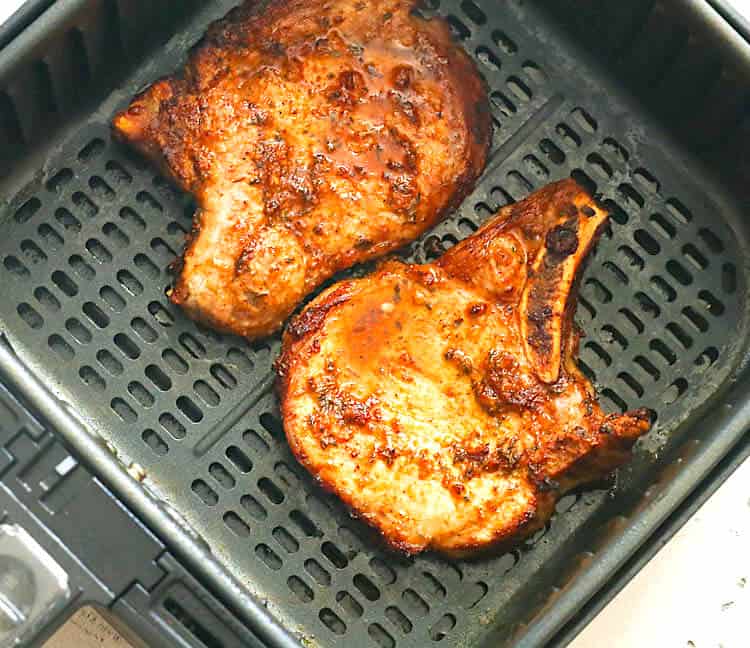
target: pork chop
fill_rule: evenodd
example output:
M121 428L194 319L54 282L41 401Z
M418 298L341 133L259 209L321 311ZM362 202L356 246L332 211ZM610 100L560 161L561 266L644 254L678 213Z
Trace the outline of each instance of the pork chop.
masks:
M267 3L249 0L212 25L179 74L155 82L113 119L114 133L152 160L183 189L194 194L198 204L193 231L180 263L171 299L192 317L218 329L253 338L274 332L308 293L338 271L404 246L443 218L469 192L484 166L492 132L485 85L470 57L452 39L447 23L441 19L426 20L415 14L413 0L292 0Z
M456 556L520 540L547 522L559 497L574 486L602 478L629 458L632 444L651 427L648 410L605 415L591 385L576 366L578 333L572 322L576 278L608 215L571 179L547 187L521 202L504 208L490 222L431 264L413 265L390 259L368 277L340 282L317 297L288 325L276 369L286 438L298 460L328 489L337 494L355 514L377 529L390 546L409 553L430 549Z

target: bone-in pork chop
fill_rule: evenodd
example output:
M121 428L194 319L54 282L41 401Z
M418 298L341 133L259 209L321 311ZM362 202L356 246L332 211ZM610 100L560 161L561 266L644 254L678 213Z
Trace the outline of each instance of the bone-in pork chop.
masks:
M430 548L456 556L523 538L548 521L556 501L567 489L602 478L629 458L632 444L651 427L647 410L605 415L591 386L576 366L578 333L572 321L576 275L608 216L573 180L566 180L549 186L521 202L505 208L475 234L453 247L436 262L418 266L387 260L371 276L339 282L315 299L287 327L277 368L284 428L292 449L299 461L357 515L376 527L391 546L410 553Z

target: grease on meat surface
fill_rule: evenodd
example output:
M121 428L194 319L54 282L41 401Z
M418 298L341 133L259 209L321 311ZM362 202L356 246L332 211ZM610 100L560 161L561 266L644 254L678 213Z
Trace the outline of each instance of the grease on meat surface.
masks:
M429 548L457 556L521 539L541 526L550 518L556 500L569 488L602 478L629 458L632 444L651 427L647 410L607 415L601 410L592 387L575 365L579 336L572 322L576 274L606 221L607 215L572 179L551 185L520 203L505 208L475 234L455 246L434 264L412 265L390 260L368 277L340 282L322 294L291 322L284 336L282 356L276 364L285 431L296 457L327 488L339 495L352 511L375 527L392 547L411 553Z
M485 165L491 126L485 86L472 61L453 40L443 19L425 20L413 14L413 0L328 0L287 0L268 4L250 0L210 27L204 40L193 50L182 74L158 81L141 93L113 122L115 133L160 166L179 186L197 197L198 211L171 298L195 318L219 329L254 338L276 331L303 297L334 273L404 245L435 224L466 195Z

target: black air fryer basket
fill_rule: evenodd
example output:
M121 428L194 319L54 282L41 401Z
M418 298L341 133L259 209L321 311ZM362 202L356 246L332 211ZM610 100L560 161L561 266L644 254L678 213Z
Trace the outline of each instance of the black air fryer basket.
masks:
M407 560L386 551L296 464L285 442L274 393L271 365L279 349L279 336L251 344L195 325L165 299L169 267L190 227L193 205L150 166L112 140L108 121L143 85L179 67L189 46L235 1L58 0L0 54L0 281L1 379L65 440L91 468L269 645L380 646L544 645L597 592L741 437L750 419L747 294L750 211L750 44L703 0L545 0L431 0L422 13L444 15L489 82L495 130L490 162L477 188L453 216L411 246L410 258L423 262L475 230L491 213L552 181L571 175L600 197L611 213L611 224L583 276L577 318L586 334L581 344L581 367L594 381L606 409L649 407L657 414L653 431L636 445L634 460L612 482L562 498L549 525L505 556L452 562L430 554Z

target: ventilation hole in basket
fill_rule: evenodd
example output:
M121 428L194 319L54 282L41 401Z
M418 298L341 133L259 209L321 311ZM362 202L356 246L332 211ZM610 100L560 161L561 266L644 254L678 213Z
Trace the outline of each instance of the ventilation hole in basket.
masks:
M145 254L139 253L134 257L133 261L135 265L142 274L149 279L154 280L158 278L160 274L160 271L157 265L147 256Z
M226 449L225 454L229 460L239 472L245 474L250 472L253 466L252 462L242 450L238 446L231 445Z
M302 579L295 575L292 575L287 580L287 584L289 588L297 597L301 602L306 603L312 601L314 597L313 591Z
M113 287L105 286L100 289L99 294L102 299L112 311L119 312L123 310L126 305L125 299L121 297Z
M705 309L712 315L716 317L723 315L725 308L724 304L710 292L706 290L702 290L698 292L698 297Z
M266 454L270 449L269 445L255 430L248 430L243 433L243 440L252 450L261 455Z
M637 229L634 233L634 239L642 249L651 255L656 255L661 251L661 247L659 244L649 233L642 229Z
M267 498L270 501L274 504L280 504L284 499L284 495L280 489L268 478L264 477L258 481L258 486L261 491Z
M203 411L197 406L193 400L186 396L181 396L177 398L176 404L179 410L193 423L199 423L203 418Z
M388 585L393 584L396 579L396 572L382 560L380 558L374 557L369 561L369 565L373 573L383 584Z
M596 309L591 305L589 301L582 297L579 297L578 302L579 308L578 310L579 314L584 313L587 320L593 320L596 316Z
M708 261L704 255L692 244L687 244L682 248L682 252L686 259L698 270L705 270L708 266Z
M183 333L179 336L178 340L181 346L195 359L202 359L206 354L206 349L195 337L188 333Z
M131 381L128 385L127 390L136 401L144 408L149 408L154 404L155 400L152 394L147 390L143 384L138 381Z
M469 585L464 594L463 604L465 609L472 609L487 595L489 588L486 583L479 581ZM576 499L575 495L563 497L558 503L558 505L565 499L570 498L574 504ZM556 510L560 511L556 506Z
M427 260L434 260L441 256L446 251L439 237L434 235L428 237L425 241L424 246L424 250Z
M525 61L522 65L522 69L528 78L535 84L540 86L546 83L548 79L546 75L537 64L531 61Z
M127 226L134 230L145 230L146 226L145 220L135 211L129 207L125 207L120 210L120 217Z
M471 0L462 0L461 5L461 9L466 16L474 23L478 25L482 25L485 24L487 19L485 13Z
M575 169L571 171L571 177L589 193L594 196L597 192L597 183L592 179L585 172L580 169Z
M96 175L91 177L88 184L95 198L102 200L109 201L113 200L115 197L115 193L111 186L102 178Z
M654 213L649 218L650 222L659 233L668 239L672 239L676 234L676 229L673 224L666 219L662 214Z
M43 244L53 250L58 250L64 243L63 237L53 228L48 224L44 223L38 227L38 233L42 240Z
M171 349L167 349L162 352L162 358L171 370L176 373L182 375L186 374L189 368L188 364L178 353Z
M596 382L597 379L596 374L582 358L578 358L576 362L580 370L587 379L592 382Z
M429 606L413 589L409 588L402 592L402 598L404 605L411 616L421 617L429 613Z
M515 202L514 198L506 191L501 187L493 187L490 194L493 201L493 208L491 214L498 210L500 207L512 204Z
M459 19L453 15L448 15L445 19L449 26L454 37L460 40L466 40L471 34L469 28Z
M477 58L483 65L491 70L496 71L500 70L501 66L501 62L494 53L488 48L484 46L481 46L477 48L475 53Z
M68 262L71 267L77 276L84 280L89 281L95 277L96 273L92 266L87 263L81 256L76 254L69 257Z
M98 214L99 210L98 206L87 196L81 192L75 192L72 197L73 203L82 215L83 214L86 218L93 219Z
M171 388L172 384L171 380L158 366L151 364L146 367L144 371L146 376L159 391L167 391Z
M455 626L456 624L456 617L451 614L445 614L429 629L429 634L431 639L436 642L442 641Z
M33 265L36 265L47 261L48 257L31 239L26 239L21 242L20 247L27 261Z
M143 291L143 284L131 273L127 270L119 270L116 277L121 286L129 293L133 296L139 296Z
M226 389L233 389L237 384L237 379L232 374L224 365L218 363L211 366L210 372L213 377L220 385Z
M236 484L236 480L222 464L218 462L212 462L209 467L209 473L215 480L218 483L225 489L232 489Z
M657 194L660 190L660 182L649 172L643 168L637 168L633 173L634 181L648 193L653 194Z
M235 365L241 373L250 373L254 370L254 365L247 355L237 348L230 348L227 353L227 361L231 364Z
M153 430L147 429L143 431L141 437L145 444L158 456L162 456L166 455L169 449L167 443ZM204 499L204 503L208 503Z
M151 210L157 212L162 212L163 208L161 204L153 197L153 195L146 191L139 191L136 196L137 202L145 206Z
M317 560L310 558L305 561L304 566L306 570L319 585L328 586L331 582L331 578L330 574Z
M541 181L545 181L549 179L549 171L535 155L526 155L523 159L524 164L529 173L537 178Z
M330 541L323 542L321 549L322 553L326 556L333 565L339 569L345 568L349 562L345 555Z
M165 431L169 434L176 440L180 440L186 437L186 429L184 425L176 419L174 415L166 411L159 416L159 423Z
M42 205L40 200L35 197L28 200L20 207L15 211L14 216L15 221L19 224L22 224L28 221L38 212Z
M62 293L69 297L75 297L78 293L78 285L65 273L59 270L52 273L51 278L53 282Z
M610 366L612 362L611 356L603 349L600 345L593 341L587 341L584 346L584 348L590 350L599 360L601 365L605 368Z
M619 185L617 192L620 199L632 210L638 210L644 207L645 201L640 193L631 185L627 183L623 183Z
M675 300L677 296L677 293L668 282L659 276L655 276L650 279L651 284L659 295L667 302L671 302Z
M336 595L336 600L339 604L341 608L349 618L358 618L362 616L364 610L358 601L347 591L339 591Z
M618 142L611 138L605 138L602 144L604 150L610 158L620 164L624 164L628 162L629 158L629 152Z
M691 307L687 307L683 308L682 312L684 316L696 329L702 333L708 332L709 327L708 320Z
M678 378L669 386L662 396L663 403L667 406L672 404L676 401L687 391L688 385L687 381L683 378Z
M446 589L440 581L430 573L425 571L420 576L420 581L424 592L429 596L436 598L444 598L446 595Z
M79 152L77 156L79 161L83 162L87 162L100 154L105 149L105 142L99 138L95 138L85 145Z
M76 318L69 318L65 323L65 328L78 343L84 345L89 343L92 338L90 331Z
M403 633L406 634L412 631L413 625L406 615L396 606L390 606L386 608L385 613L386 618L398 629ZM482 599L483 595L478 598ZM478 599L474 604L480 600Z
M186 229L182 225L176 221L171 221L167 226L167 233L172 236L178 236L185 237L188 233Z
M618 379L622 381L633 393L637 397L642 397L644 393L644 388L640 384L633 376L626 372L620 372L618 375Z
M571 111L570 116L583 132L590 134L596 133L598 125L595 119L586 111L580 107L576 107Z
M115 344L125 356L132 360L137 359L140 355L140 349L125 333L118 333L113 339Z
M267 512L264 506L255 498L251 495L248 494L243 496L240 501L241 505L248 514L255 519L261 521L267 519Z
M106 387L106 382L94 368L88 365L84 365L79 370L79 377L84 384L98 392L103 392Z
M635 364L639 367L649 376L655 381L657 381L660 379L661 375L660 371L646 358L639 355L634 358Z
M380 590L376 587L372 581L362 574L356 574L353 579L353 582L356 588L370 601L377 601L380 597Z
M272 530L272 535L279 545L289 553L296 553L299 549L299 543L285 528L278 526Z
M559 123L555 128L556 133L566 148L571 149L575 149L581 145L581 138L571 127L564 123Z
M153 301L148 304L148 311L159 325L166 328L173 326L174 322L174 318L168 310L158 302Z
M102 367L112 376L118 376L122 374L124 370L122 363L107 350L100 350L97 354L97 360Z
M721 283L723 291L728 294L735 294L737 287L737 283L736 270L734 265L730 263L725 263L722 267L722 272Z
M97 328L102 329L106 328L110 324L110 319L97 305L92 302L85 302L82 308L82 310L91 323L95 325Z
M629 218L628 214L615 202L613 200L607 199L602 202L605 209L608 213L612 221L613 221L619 225L624 225L628 222Z
M608 303L612 301L612 294L599 280L592 278L586 279L585 285L591 288L591 292L596 300L602 303Z
M623 316L623 318L632 328L634 335L642 333L644 331L645 327L643 323L632 311L627 308L622 308L617 311Z
M110 407L124 423L134 423L137 419L137 415L134 409L125 401L121 398L117 397L111 400Z
M274 470L281 480L288 488L292 489L299 488L300 480L297 474L284 462L280 461L274 465Z
M517 76L512 76L507 79L506 84L507 87L514 96L522 103L529 102L532 98L532 93L529 87Z
M676 355L661 339L653 339L649 345L650 349L660 356L667 364L671 365L675 363L677 359Z
M711 252L718 255L724 251L724 245L720 239L710 230L702 227L698 232L699 237Z
M121 249L130 244L130 239L116 224L109 222L102 227L102 231L117 248Z
M643 312L654 318L658 317L661 311L659 307L649 296L644 293L639 291L634 296L636 301Z
M623 398L609 387L602 390L600 399L603 409L607 412L619 411L621 414L628 410L627 404Z
M686 225L692 221L692 214L678 199L671 198L666 201L667 212L679 222Z
M380 648L394 648L396 643L392 636L378 623L371 623L368 627L368 634Z
M590 153L586 159L588 163L597 173L600 177L606 180L612 177L613 173L612 167L606 162L602 156L597 153Z
M41 286L34 289L34 296L39 303L52 313L60 310L61 306L59 301L46 287Z
M623 285L627 285L629 282L627 275L613 262L609 261L605 261L602 266L609 271L614 277L617 281Z
M44 321L42 317L30 304L23 302L17 306L17 312L21 319L32 329L39 329L44 325Z
M697 357L694 363L696 367L697 367L702 371L713 365L718 360L719 352L717 348L712 346L709 346Z
M346 632L346 625L331 609L326 607L321 609L318 616L325 626L335 634L342 635Z
M130 326L139 338L146 343L152 343L158 338L158 334L143 318L137 317L131 320Z
M289 512L289 517L294 524L305 536L312 537L320 537L324 534L311 519L303 512L296 509ZM281 494L281 493L273 484L270 480L267 479L273 488L276 488L276 493ZM271 500L275 503L280 503L277 501ZM271 496L266 493L270 500ZM273 497L278 497L275 493Z
M223 515L224 524L238 537L245 538L249 536L251 532L250 528L234 511L229 511Z
M499 49L506 54L510 55L515 54L518 50L518 48L514 41L509 38L505 33L499 30L494 30L491 36L492 40Z
M209 407L216 407L220 402L220 398L217 392L206 382L202 380L199 380L194 383L193 387L195 392L202 401Z
M280 439L284 438L284 433L283 426L280 420L269 412L264 412L260 417L260 422L264 429L275 438Z
M539 145L540 151L544 154L549 161L556 165L563 164L566 158L562 150L558 147L549 139L542 139Z
M108 176L112 183L119 186L130 184L133 178L129 172L124 167L114 160L111 160L106 163L105 167Z
M208 485L203 479L195 479L191 485L191 489L201 500L206 506L213 506L217 504L219 497L215 490Z
M55 192L61 192L63 188L73 180L74 176L72 170L68 168L64 168L51 177L45 184L47 190Z
M516 113L516 105L505 95L497 90L490 93L490 104L496 109L496 113L506 118L511 117Z
M684 329L674 322L670 322L665 328L676 342L684 348L687 349L691 348L693 344L693 340L684 330Z
M159 237L152 239L150 245L153 251L160 257L165 260L172 260L176 255L176 253L162 238Z

